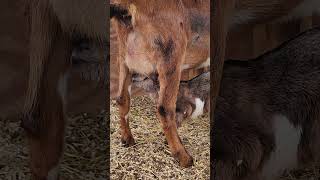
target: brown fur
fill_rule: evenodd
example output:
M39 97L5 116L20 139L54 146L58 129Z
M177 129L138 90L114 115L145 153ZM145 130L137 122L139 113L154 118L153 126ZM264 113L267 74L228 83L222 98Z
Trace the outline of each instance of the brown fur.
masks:
M181 166L186 167L191 166L193 162L192 158L187 152L182 144L178 135L175 119L175 109L178 92L181 73L181 65L188 64L190 68L195 67L205 61L209 55L209 45L202 47L201 42L208 42L208 37L209 31L202 30L192 32L189 12L192 5L198 5L191 8L195 11L199 12L206 8L207 17L209 14L209 1L201 1L201 2L173 0L167 1L153 1L137 0L135 1L118 1L120 5L116 5L111 8L115 12L114 16L116 20L119 45L119 54L118 59L120 67L118 101L120 114L122 142L126 145L132 145L134 141L129 127L128 114L130 103L130 95L128 92L128 88L131 83L132 73L136 73L143 74L149 77L156 72L158 76L160 87L158 102L158 116L160 120L169 146L173 156L177 158ZM189 51L196 56L187 53L186 49L193 46L193 44L197 44L199 49L205 49L200 51ZM192 37L201 35L201 40L193 42Z
M25 99L28 79L29 60L28 56L29 52L29 34L28 29L30 29L27 16L28 10L24 8L23 0L14 1L6 0L1 3L1 9L2 15L0 18L0 23L5 24L2 28L0 34L0 41L2 42L0 46L0 55L2 60L0 64L1 80L0 95L1 99L0 104L0 119L16 119L22 113ZM94 69L101 69L95 65L103 66L100 60L100 55L97 50L90 55L83 56L84 53L79 54L77 48L73 53L83 59L93 59L95 67L92 67L90 62L79 63L72 67L69 78L70 82L68 89L68 97L67 99L68 105L67 109L69 114L73 114L81 112L98 113L105 104L101 99L105 91L97 86L102 78L103 77L98 78L86 75L89 74L94 74L91 72L98 72ZM75 42L74 46L78 46ZM85 68L89 65L90 68ZM102 75L100 73L96 75Z
M71 43L71 37L76 33L90 38L97 41L107 40L107 8L105 2L96 0L92 1L79 1L73 0L69 1L55 0L47 0L43 1L37 0L27 0L27 4L30 9L30 21L31 25L29 53L30 61L30 70L27 97L25 106L23 124L29 134L29 138L31 153L31 167L34 179L45 179L52 175L47 173L53 168L57 166L62 152L64 132L66 95L64 84L60 84L68 79L63 80L70 69Z
M119 54L118 51L118 44L116 28L115 22L112 20L111 19L110 34L110 45L111 43L110 52L110 99L116 99L117 95L118 95L119 81L119 73L120 69L118 60L117 58ZM136 86L133 82L131 89L131 97L133 97L143 95L148 95L148 94L143 88Z

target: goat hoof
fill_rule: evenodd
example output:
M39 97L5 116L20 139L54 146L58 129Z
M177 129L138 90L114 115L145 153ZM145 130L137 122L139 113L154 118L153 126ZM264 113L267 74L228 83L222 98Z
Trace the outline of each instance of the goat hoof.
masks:
M185 151L186 152L180 153L179 152L174 155L175 159L177 159L181 167L186 167L184 168L191 167L193 164L193 157L191 156Z
M121 142L124 147L129 147L135 144L134 138L131 136L126 137L128 138L121 138Z
M180 161L180 166L183 167L189 167L193 166L193 157L189 155L187 156L189 157L184 158L181 160Z

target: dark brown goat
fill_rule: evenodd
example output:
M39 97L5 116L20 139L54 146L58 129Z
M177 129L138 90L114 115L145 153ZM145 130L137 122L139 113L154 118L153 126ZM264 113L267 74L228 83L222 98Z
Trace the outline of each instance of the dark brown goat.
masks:
M211 43L212 55L213 59L211 64L212 68L211 81L212 79L213 84L211 96L211 102L212 114L215 107L216 101L220 87L220 81L222 76L223 66L225 55L227 36L228 32L239 27L239 25L245 24L250 25L261 24L269 22L280 22L303 17L312 16L313 13L320 12L320 1L316 0L215 0L211 2L212 6L211 11L213 12L211 18L211 28L213 41Z
M320 29L316 28L299 35L294 39L285 43L278 48L261 56L256 59L248 61L227 61L225 64L220 93L217 103L216 120L212 131L214 152L213 156L214 172L217 179L223 180L240 179L264 179L269 180L274 179L281 170L320 161L320 123L319 119L320 109ZM234 109L252 114L251 118L256 118L256 123L238 119L247 116L238 115Z
M229 106L246 111L250 110L257 113L257 116L267 123L271 123L268 128L272 129L275 143L275 149L269 162L262 169L262 174L270 179L281 169L288 168L298 165L302 165L313 162L319 162L320 158L320 125L319 117L320 113L320 45L320 29L316 28L308 31L285 43L276 49L261 56L254 60L242 62L238 61L227 61L225 64L220 93L218 100L217 108L224 109L225 103ZM228 160L229 157L236 157L244 162L244 166L239 165L238 169L246 168L246 160L238 156L239 152L230 153L223 156L213 156L216 163L223 162L235 165L235 161ZM214 136L215 138L213 146L222 151L218 142L219 136ZM214 132L218 133L224 130L219 130L219 126L214 126ZM226 136L220 136L227 142L231 140ZM247 169L245 174L250 174L251 169ZM219 172L225 170L216 168L215 171ZM235 150L238 142L233 142ZM218 111L214 115L219 116Z

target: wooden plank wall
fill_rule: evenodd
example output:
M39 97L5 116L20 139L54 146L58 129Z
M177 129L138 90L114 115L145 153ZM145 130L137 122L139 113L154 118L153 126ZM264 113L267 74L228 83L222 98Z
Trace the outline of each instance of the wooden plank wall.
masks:
M320 19L318 15L313 17L307 17L301 20L292 21L283 23L271 24L262 24L254 26L243 26L239 28L238 27L236 31L232 31L229 35L227 46L227 59L246 60L254 58L278 46L282 43L294 37L298 34L313 27L320 25Z

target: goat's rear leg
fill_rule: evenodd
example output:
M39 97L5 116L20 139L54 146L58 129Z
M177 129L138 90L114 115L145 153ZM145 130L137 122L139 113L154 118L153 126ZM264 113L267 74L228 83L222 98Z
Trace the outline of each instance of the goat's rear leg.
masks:
M117 103L119 107L120 121L121 141L124 146L127 147L134 145L135 142L130 129L129 122L130 99L129 87L131 83L131 74L128 69L126 65L123 63L121 64L120 64L119 85L119 90L117 99Z
M71 51L70 38L58 28L52 29L56 24L49 24L55 21L44 11L48 9L42 8L32 15L32 34L30 42L30 71L28 93L24 118L22 121L22 125L26 131L29 143L30 157L30 163L32 174L34 180L43 180L47 179L54 180L59 179L59 163L63 150L65 123L65 115L64 111L66 84L66 73L69 68Z
M182 144L177 130L176 115L176 102L179 88L180 80L180 69L172 64L168 64L164 63L165 64L159 64L157 68L159 74L160 90L158 102L158 116L161 122L164 133L172 154L179 162L181 167L188 167L193 165L193 158L188 153L185 148Z

